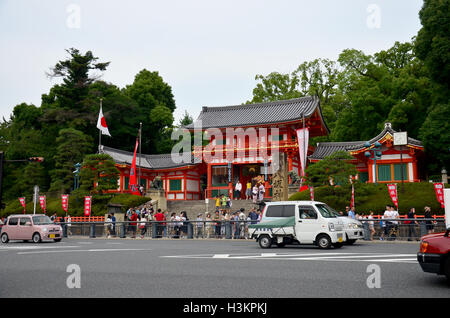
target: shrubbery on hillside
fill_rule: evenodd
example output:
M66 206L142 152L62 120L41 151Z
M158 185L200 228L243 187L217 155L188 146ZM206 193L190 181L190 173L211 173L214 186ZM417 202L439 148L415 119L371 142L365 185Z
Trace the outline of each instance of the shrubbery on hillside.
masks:
M404 193L401 189L401 184L397 184L399 205L399 210L400 214L406 214L411 207L415 207L417 215L421 215L425 206L430 206L432 210L433 214L444 214L444 210L437 200L433 185L432 183L423 182L421 183L404 183ZM388 192L387 184L371 184L355 183L355 203L356 211L360 214L366 214L372 210L376 214L383 213L387 204L393 204ZM326 203L338 211L345 211L345 207L350 205L351 199L351 185L345 185L343 186L324 186L314 188L314 199ZM288 200L310 200L310 193L308 190L296 193L291 196ZM450 187L447 183L446 188Z

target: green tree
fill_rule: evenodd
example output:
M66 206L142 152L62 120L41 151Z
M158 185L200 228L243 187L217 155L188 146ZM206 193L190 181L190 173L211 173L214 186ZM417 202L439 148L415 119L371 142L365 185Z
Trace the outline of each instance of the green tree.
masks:
M156 153L167 149L167 142L170 141L170 130L173 124L173 112L176 107L174 98L172 92L172 88L163 79L158 72L153 72L143 69L135 77L133 84L125 86L124 93L136 102L139 108L138 117L143 124L142 133L143 138L142 143L142 152L147 153ZM139 127L138 125L136 128L136 135Z
M55 169L51 171L52 179L50 190L53 191L58 191L62 193L66 193L70 191L73 185L73 177L74 166L77 162L81 163L85 154L90 152L93 148L92 138L79 131L72 128L60 130L58 137L56 140L57 150L54 158L55 162Z
M450 2L447 0L424 0L424 3L419 13L419 16L422 26L417 35L415 46L416 56L423 60L429 71L433 80L446 86L447 90L450 82Z
M325 185L329 184L329 178L332 177L335 185L349 184L349 176L351 175L355 176L357 172L354 164L349 162L354 159L351 155L344 151L339 151L323 159L316 163L312 164L306 169L307 181L310 185L317 186Z
M85 156L80 173L80 190L83 192L93 194L102 194L109 190L115 190L118 186L117 182L120 174L119 170L115 167L115 163L111 156L104 154L93 154Z

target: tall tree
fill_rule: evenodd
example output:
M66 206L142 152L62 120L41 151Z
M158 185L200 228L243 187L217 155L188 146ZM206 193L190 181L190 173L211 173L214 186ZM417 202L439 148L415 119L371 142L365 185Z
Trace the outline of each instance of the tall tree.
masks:
M59 191L62 193L66 193L70 191L73 185L73 172L75 168L74 165L82 162L85 153L92 151L93 147L93 142L91 137L87 136L82 132L71 128L60 130L58 137L56 140L57 150L54 158L55 162L55 169L51 171L52 181L50 189L52 191Z
M170 130L173 124L173 112L176 107L174 97L172 93L172 88L163 79L158 72L153 72L143 69L135 77L133 84L125 86L124 93L132 99L137 102L140 116L139 119L143 124L142 139L142 151L145 153L157 153L168 149L168 142L170 142ZM136 134L139 127L140 126L136 126Z

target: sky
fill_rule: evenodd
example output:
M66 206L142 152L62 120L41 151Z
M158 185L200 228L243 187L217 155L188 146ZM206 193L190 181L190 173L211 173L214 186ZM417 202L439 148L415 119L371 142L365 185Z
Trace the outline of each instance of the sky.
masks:
M83 52L90 51L103 62L111 62L101 79L122 88L132 83L136 74L143 69L157 71L172 88L177 107L174 116L177 123L186 110L195 120L204 106L223 106L241 104L252 98L252 91L257 83L254 77L258 74L267 75L272 72L290 73L302 63L319 58L337 59L343 49L352 48L371 54L389 48L397 41L406 42L416 35L421 26L418 14L424 0L271 0L167 0L163 1L65 0L0 0L0 117L8 120L15 106L23 102L41 106L41 96L60 80L47 78L46 72L59 61L67 58L66 49L73 47Z

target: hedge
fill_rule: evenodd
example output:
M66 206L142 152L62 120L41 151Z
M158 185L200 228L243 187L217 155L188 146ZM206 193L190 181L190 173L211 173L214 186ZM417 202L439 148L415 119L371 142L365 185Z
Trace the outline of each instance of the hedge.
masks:
M433 214L442 215L446 213L437 200L433 184L428 182L422 182L420 183L405 183L403 192L401 184L397 184L398 199L399 205L399 214L406 214L410 208L415 207L417 216L423 214L424 206L430 206ZM354 186L355 188L355 204L356 212L360 214L367 214L371 210L376 214L380 214L384 213L386 204L393 204L386 184L368 184L356 182ZM345 185L343 186L323 186L314 188L314 200L326 203L337 211L345 211L345 207L350 205L351 199L351 185ZM310 190L299 192L292 195L288 200L310 200ZM446 184L445 187L450 189L450 185Z

